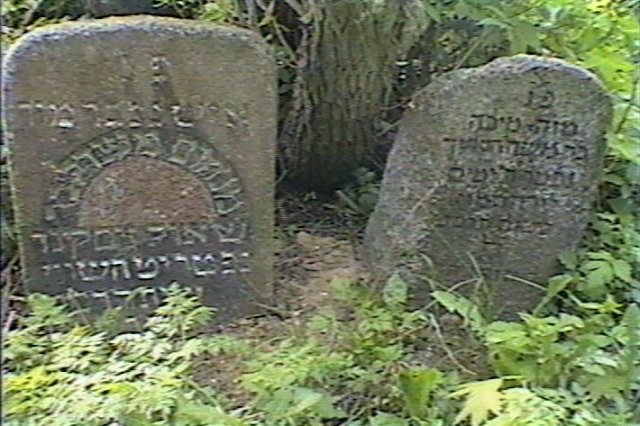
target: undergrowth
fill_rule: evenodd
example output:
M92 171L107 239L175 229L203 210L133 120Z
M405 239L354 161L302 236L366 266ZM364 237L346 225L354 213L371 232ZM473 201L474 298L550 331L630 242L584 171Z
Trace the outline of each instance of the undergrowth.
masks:
M115 332L92 325L81 325L67 308L49 296L33 295L29 298L30 313L4 339L4 423L16 425L184 425L311 426L323 424L389 426L442 426L455 424L532 426L551 425L631 425L640 387L640 310L635 303L624 307L610 299L602 303L579 303L575 313L544 317L524 315L521 322L487 322L471 302L451 293L434 292L435 300L464 319L486 350L496 377L472 382L472 375L453 366L436 370L423 348L438 344L433 338L438 319L424 311L407 309L407 285L395 275L379 293L344 280L333 281L334 305L308 319L291 334L266 341L238 336L196 334L196 328L210 322L212 310L201 306L189 290L172 285L165 300L139 332ZM225 380L193 380L194 372L222 362L229 374ZM235 400L229 396L246 395Z

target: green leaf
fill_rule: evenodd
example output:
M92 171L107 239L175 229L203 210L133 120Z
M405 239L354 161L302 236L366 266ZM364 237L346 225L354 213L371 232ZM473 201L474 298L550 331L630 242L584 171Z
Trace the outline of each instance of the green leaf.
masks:
M383 290L383 299L386 305L390 307L396 307L406 304L408 297L408 285L400 276L396 271L388 280Z
M486 322L482 316L478 307L466 298L449 292L441 291L436 291L431 293L432 297L451 312L457 313L463 317L470 325L475 332L482 332Z
M469 418L472 426L478 426L489 418L490 414L498 415L502 408L504 396L499 390L503 383L503 378L498 378L482 381L469 383L461 385L458 390L450 394L451 397L467 397L463 405L463 409L457 416L455 420L456 425Z
M637 360L640 359L640 309L637 304L631 304L626 310L623 317L623 323L626 324L628 340L626 346L624 359L627 375L631 377L636 377L640 376L640 366L637 365Z
M505 29L510 27L507 23L501 21L494 18L486 18L479 21L478 24L484 26L494 26Z
M465 2L461 0L456 3L454 10L455 14L461 17L471 17L473 13L473 11L471 7Z
M308 388L297 387L294 392L294 399L295 403L286 413L284 417L294 417L298 415L312 407L320 402L324 395L320 393Z
M605 77L616 74L618 72L627 72L632 73L635 68L634 64L629 59L623 52L612 50L610 47L606 46L585 53L585 65L598 70L600 75Z
M264 403L263 408L272 420L279 420L297 418L301 416L308 416L320 418L336 418L343 417L344 413L334 407L331 399L329 396L315 390L303 387L285 387L276 392Z
M156 424L155 422L140 414L135 414L131 413L126 415L125 420L126 418L126 426L155 426ZM211 426L217 426L216 424Z
M315 405L313 409L314 413L321 419L336 419L346 417L346 413L335 406L333 398L323 393L323 397Z
M609 141L609 146L615 155L631 163L631 165L636 165L640 164L640 147L636 139L632 137L628 137L620 134L612 136ZM632 174L628 177L637 179L637 171L635 171L636 174Z
M627 216L634 217L637 210L636 200L629 197L618 197L613 199L608 200L608 204L610 205L612 210L619 216Z
M605 251L602 251L598 252L590 252L588 255L590 259L606 260L610 261L614 259L611 253Z
M441 22L441 18L439 10L427 2L423 2L424 11L428 17L429 18L437 23Z
M626 170L625 175L629 182L633 184L640 184L640 164L631 163L628 166ZM640 152L636 152L638 161L640 163ZM640 147L637 149L640 150Z
M587 279L588 288L594 291L601 287L603 287L614 279L614 272L609 262L598 260L596 261L590 261L585 263L584 268L587 273L586 279Z
M578 260L577 255L575 252L571 251L566 251L568 252L563 252L559 257L559 259L562 264L562 265L571 270L576 269L577 267Z
M594 376L587 384L586 386L588 390L593 396L597 400L604 397L607 398L618 398L625 389L629 380L626 376L609 372L608 374Z
M177 404L175 415L176 420L179 424L181 422L186 425L196 425L227 426L245 426L244 422L223 412L218 407L184 399L180 399Z
M584 371L593 375L599 376L603 376L607 374L606 373L605 369L601 366L596 364L586 364L583 368Z
M526 22L520 21L512 25L507 29L507 33L510 43L510 49L512 54L523 53L527 53L529 47L537 51L541 49L541 43L538 32L534 26Z
M518 35L526 46L530 47L535 50L538 51L542 48L538 30L531 24L526 22L521 21L515 26L514 31L518 32Z
M631 276L632 268L630 264L623 260L614 260L612 264L615 275L622 280L630 284L633 280Z
M556 295L565 289L570 282L571 284L573 277L569 275L560 275L551 278L549 282L549 286L547 288L547 294L552 297Z
M395 415L389 413L381 412L374 417L370 419L370 426L409 426L409 422Z
M361 295L361 293L354 285L349 279L334 277L330 284L332 291L333 296L336 300L344 302L350 302L358 299Z
M561 292L567 288L574 280L572 276L565 274L550 278L547 288L546 294L541 301L534 310L534 314L538 312L541 308L552 300Z
M399 380L400 388L402 392L410 414L414 417L419 418L425 418L426 414L427 404L433 390L443 382L443 373L436 369L412 368L399 374Z
M492 6L488 3L483 7L493 13L497 17L504 22L508 22L510 19L509 17L505 15L504 11L496 7Z
M486 327L485 336L486 341L491 344L495 344L506 343L512 349L525 347L531 342L524 325L522 323L512 322L495 321L491 323Z

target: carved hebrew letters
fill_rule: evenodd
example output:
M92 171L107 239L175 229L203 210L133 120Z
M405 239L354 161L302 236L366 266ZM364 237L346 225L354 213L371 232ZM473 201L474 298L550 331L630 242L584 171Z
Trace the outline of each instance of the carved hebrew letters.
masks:
M252 271L245 261L251 257L245 248L248 236L248 224L243 211L244 206L242 185L234 170L216 153L213 147L186 134L179 133L174 143L165 143L159 130L115 130L81 146L60 163L56 171L57 184L45 205L43 215L49 227L30 235L42 257L52 257L66 261L43 264L42 270L46 277L61 279L77 279L83 282L110 282L139 280L146 281L160 279L165 273L178 271L183 275L198 277L210 277L215 275L244 274ZM128 196L127 187L119 184L117 176L104 175L104 171L130 158L144 158L173 165L196 178L207 192L198 197L210 197L214 221L199 223L159 223L142 226L121 225L102 228L84 228L78 226L83 201L92 195L93 182L101 179L100 194L115 200ZM167 247L192 250L208 246L221 247L220 252L166 254ZM117 256L96 260L85 260L85 256ZM154 256L136 256L136 253L159 253ZM132 179L134 175L130 174L125 178Z
M81 228L57 229L32 233L31 238L42 255L53 253L64 253L73 257L79 247L88 247L97 252L122 252L133 247L137 249L151 249L159 246L166 241L177 247L191 246L195 244L215 244L219 243L239 245L246 241L248 224L239 218L222 223L187 224L167 225L156 225L144 227L118 228L109 228L89 230Z
M247 251L222 251L216 253L212 252L187 254L179 253L146 257L135 257L124 259L118 258L94 260L78 260L71 262L46 264L41 267L45 276L56 279L78 279L83 282L115 282L133 280L152 280L173 269L179 269L183 272L194 277L234 274L244 274L250 272L250 267L246 261L251 257Z
M443 137L442 142L448 149L451 161L447 174L447 179L453 187L447 190L455 192L456 203L481 209L470 220L472 229L490 228L497 235L508 235L512 238L526 238L528 234L547 235L550 224L543 221L527 221L527 217L532 211L543 210L562 204L562 200L550 198L536 188L574 188L578 191L583 177L574 164L584 161L589 157L589 153L579 138L580 130L578 124L571 120L555 118L549 110L553 105L556 95L549 84L543 83L538 87L531 90L526 100L526 105L534 104L545 113L541 115L527 113L523 116L491 113L475 113L468 116L468 125L462 137ZM452 210L441 219L434 221L429 227L436 229L447 223L456 228L464 228L470 219L456 215L467 213L463 210ZM549 160L549 167L532 167L541 159ZM510 215L506 218L495 212L510 210ZM507 188L517 186L521 188L519 193Z
M161 105L158 101L145 106L134 100L107 103L90 100L86 100L76 104L70 103L61 104L41 101L22 102L15 107L23 120L31 125L42 125L67 131L81 131L87 129L105 130L116 129L154 129L175 126L179 128L193 128L196 123L204 120L227 127L246 127L246 119L233 112L230 108L211 103ZM166 115L171 116L171 122L167 123L162 119Z

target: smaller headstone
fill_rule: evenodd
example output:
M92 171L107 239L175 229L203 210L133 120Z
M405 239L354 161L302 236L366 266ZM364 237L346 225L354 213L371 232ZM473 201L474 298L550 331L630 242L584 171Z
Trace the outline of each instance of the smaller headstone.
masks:
M198 289L206 304L218 308L221 320L258 312L256 303L271 294L274 175L277 93L275 65L265 43L257 35L245 30L170 18L126 17L62 24L36 30L18 42L7 55L3 70L3 109L7 141L10 148L10 173L25 284L29 290L59 295L73 290L83 305L118 307L141 288L149 288L149 304L157 302L157 292L175 282Z
M381 276L398 269L413 286L417 301L425 300L431 289L424 277L434 278L448 288L454 287L468 294L481 275L493 294L493 309L505 317L513 317L517 311L533 308L540 300L541 292L524 281L542 285L559 270L558 255L576 248L590 215L603 162L606 130L611 120L612 106L606 91L593 74L563 61L521 55L498 59L483 67L460 70L443 75L416 95L401 122L399 134L390 154L378 204L367 227L365 245L369 263Z

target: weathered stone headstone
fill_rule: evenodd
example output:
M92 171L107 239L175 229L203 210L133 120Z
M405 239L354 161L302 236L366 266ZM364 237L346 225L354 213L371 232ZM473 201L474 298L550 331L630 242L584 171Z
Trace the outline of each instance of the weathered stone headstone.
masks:
M138 287L162 288L174 281L201 289L206 303L219 309L223 319L255 312L254 298L268 295L272 278L272 243L276 109L275 65L260 38L248 31L168 18L130 17L52 26L29 34L10 51L4 65L4 116L10 147L10 167L25 280L30 290L56 294L70 288L89 299L104 298L104 303L114 305Z
M381 275L397 269L414 285L417 298L424 300L430 290L421 274L436 278L443 284L468 290L473 284L461 284L482 274L493 286L495 309L512 318L518 310L530 308L540 301L540 292L519 278L543 285L558 269L557 257L563 252L575 248L587 223L603 161L606 129L611 119L611 103L605 90L596 77L584 70L562 61L521 55L496 60L483 67L456 71L443 75L417 94L401 122L400 131L388 161L379 202L367 228L365 246L370 263Z

